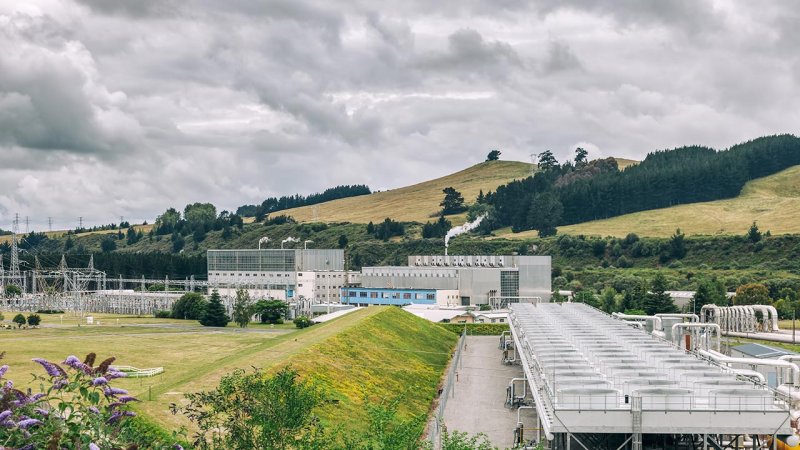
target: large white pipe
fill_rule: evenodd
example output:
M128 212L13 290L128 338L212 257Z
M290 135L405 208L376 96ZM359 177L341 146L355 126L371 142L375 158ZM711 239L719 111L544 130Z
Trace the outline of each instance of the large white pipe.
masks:
M631 315L619 313L613 313L612 316L618 319L625 320L654 320L654 330L662 330L661 318L657 316L643 315Z
M712 318L713 319L709 320L719 324L720 321L719 312L720 307L714 304L706 304L701 307L701 312L700 314L702 322L709 322L707 315L707 311L710 311Z
M746 369L741 369L731 368L729 369L738 375L754 378L757 378L761 384L766 384L766 377L761 373L754 370Z
M791 369L793 373L793 384L796 386L800 386L800 367L796 364L785 360L775 359L741 358L723 356L702 350L698 350L699 354L720 363L725 364L733 363L740 364L746 364L759 366L769 366L787 369Z
M689 313L688 314L676 313L659 313L654 315L661 318L686 318L690 319L690 322L699 322L699 318L697 314L693 314Z
M772 331L771 320L771 314L767 306L763 305L752 305L751 307L755 313L761 313L762 317L762 331L767 332Z
M772 331L774 332L778 332L779 330L779 320L778 313L775 307L770 305L766 305L766 308L770 311L771 315L772 325Z
M706 329L708 334L713 329L716 333L717 338L716 343L716 350L719 351L720 347L720 326L714 323L677 323L672 326L672 333L673 343L677 343L678 348L680 345L678 330L683 328L686 329L700 329L698 330ZM705 350L709 349L710 336L707 335L705 339ZM681 337L683 334L681 331Z

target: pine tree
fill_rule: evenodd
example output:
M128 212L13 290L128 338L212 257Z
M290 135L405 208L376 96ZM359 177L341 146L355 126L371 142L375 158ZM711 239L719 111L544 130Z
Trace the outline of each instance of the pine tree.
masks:
M646 314L651 315L659 313L670 313L677 312L677 309L670 295L666 293L667 287L667 281L665 276L661 272L657 272L653 280L652 280L650 292L646 294L643 306Z
M205 313L200 320L200 324L204 326L219 327L224 327L229 323L230 319L226 313L224 305L222 304L220 296L217 290L213 290L209 303L205 309Z

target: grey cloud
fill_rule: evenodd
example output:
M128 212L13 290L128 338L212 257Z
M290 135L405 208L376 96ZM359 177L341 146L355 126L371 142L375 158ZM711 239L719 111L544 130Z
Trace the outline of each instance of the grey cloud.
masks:
M760 134L799 131L800 113L791 100L800 96L800 68L792 2L755 7L744 2L716 7L693 1L646 2L554 1L539 2L478 0L381 4L362 1L333 4L314 0L246 1L188 0L138 2L86 0L29 0L40 12L16 11L14 5L0 4L0 158L0 224L11 214L99 217L121 215L151 219L167 207L208 200L225 210L272 195L317 191L336 184L369 183L374 189L386 189L450 173L482 159L489 148L501 148L504 158L527 160L529 154L551 149L562 159L570 155L576 143L589 142L598 154L640 158L649 150L693 143L724 147Z
M460 77L465 77L477 75L489 75L505 78L511 66L521 67L522 63L521 59L512 46L507 43L499 41L486 41L478 31L471 29L461 29L448 36L448 47L447 52L427 56L422 59L420 66L427 70L445 70L453 72Z
M547 56L543 65L544 71L549 74L576 69L582 69L582 65L579 59L572 50L567 43L555 40L549 43Z

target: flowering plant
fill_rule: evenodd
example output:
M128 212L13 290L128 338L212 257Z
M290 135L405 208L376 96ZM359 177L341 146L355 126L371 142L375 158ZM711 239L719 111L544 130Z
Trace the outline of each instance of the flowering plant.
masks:
M39 393L32 393L31 388L25 391L15 388L13 382L5 377L9 369L7 365L0 365L0 449L86 449L90 450L109 449L135 449L139 447L120 442L122 433L129 423L126 419L135 415L129 408L129 403L139 401L128 395L126 390L111 387L112 380L126 376L111 366L115 358L111 357L94 366L96 355L92 352L82 361L74 356L70 356L60 364L37 358L32 360L41 365L47 375L35 375L33 380L39 382ZM5 353L0 353L1 360Z

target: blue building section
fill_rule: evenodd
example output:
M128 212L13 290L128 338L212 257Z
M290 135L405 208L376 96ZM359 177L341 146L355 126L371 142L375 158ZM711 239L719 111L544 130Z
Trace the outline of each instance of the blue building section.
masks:
M360 305L395 305L400 306L412 304L425 304L429 305L436 304L436 290L432 289L404 289L382 288L343 288L341 291L341 302L345 304Z

